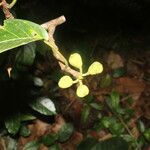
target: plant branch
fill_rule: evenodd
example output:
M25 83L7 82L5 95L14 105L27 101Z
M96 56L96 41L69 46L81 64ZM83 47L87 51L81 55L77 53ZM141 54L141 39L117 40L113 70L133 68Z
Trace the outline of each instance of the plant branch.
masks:
M17 0L12 0L12 1L9 5L9 9L10 9L16 4Z
M58 47L55 42L54 37L54 33L57 26L60 25L66 21L65 17L63 16L61 16L57 18L49 21L41 25L44 29L45 28L48 32L49 37L47 41L43 41L50 47L51 47L51 48L53 52L54 57L58 60L58 64L60 65L61 70L65 71L65 72L69 73L75 77L77 77L81 74L79 72L69 67L68 63L66 59L61 53Z
M10 6L6 1L7 0L2 0L2 3L1 1L0 5L2 8L5 15L5 18L8 19L13 19L14 18L12 14L10 12L10 7L11 9L14 5L16 0L13 0Z

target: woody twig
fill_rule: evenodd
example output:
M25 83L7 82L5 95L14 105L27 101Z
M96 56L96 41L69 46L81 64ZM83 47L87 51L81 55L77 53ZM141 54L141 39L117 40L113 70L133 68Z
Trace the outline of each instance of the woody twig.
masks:
M64 56L60 53L59 49L56 44L54 38L54 33L57 26L60 25L66 21L65 17L63 16L61 16L55 19L51 20L50 21L43 24L41 26L47 30L48 31L49 37L48 41L45 41L46 44L50 46L53 52L54 57L57 59L61 69L62 70L70 74L75 77L77 77L81 74L79 72L69 67L68 63Z
M8 19L13 19L14 18L10 11L10 10L15 4L17 0L11 0L13 1L9 4L5 1L7 0L2 0L0 4L0 5L2 8L5 15L5 18Z

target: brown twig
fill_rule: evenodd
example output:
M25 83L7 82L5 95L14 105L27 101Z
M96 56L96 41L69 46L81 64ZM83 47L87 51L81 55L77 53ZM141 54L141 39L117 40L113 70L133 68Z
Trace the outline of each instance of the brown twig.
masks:
M10 12L10 8L13 6L9 7L11 6L5 1L7 0L2 0L2 3L1 1L0 5L2 8L5 15L5 18L8 19L13 19L14 18L12 14ZM13 3L13 5L14 5L14 4Z
M64 16L61 16L57 18L49 21L41 25L44 28L48 31L49 36L48 41L45 41L46 44L50 46L53 52L54 57L57 59L61 69L62 70L68 73L77 78L79 75L80 77L80 73L77 71L69 67L68 63L64 56L60 53L59 49L56 44L53 35L54 37L54 33L57 26L65 22L66 20Z

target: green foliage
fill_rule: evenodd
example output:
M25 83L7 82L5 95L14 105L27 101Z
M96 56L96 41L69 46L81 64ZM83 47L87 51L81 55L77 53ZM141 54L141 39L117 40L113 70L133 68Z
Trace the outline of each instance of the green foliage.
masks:
M67 124L64 124L61 128L58 133L58 141L63 142L67 141L70 137L72 134L74 130L74 128L72 124L68 123L65 123Z
M126 73L125 72L124 68L119 68L115 70L114 69L113 76L115 78L117 78L122 76Z
M48 38L48 34L46 30L39 25L29 21L18 19L9 19L4 21L4 26L0 26L0 53L17 47L23 45L24 45L31 42L45 39L46 41Z
M38 149L40 145L39 141L32 141L28 143L24 146L23 150L38 150Z
M80 143L80 144L77 149L78 150L85 150L83 149L90 150L110 150L111 147L111 150L128 150L128 145L126 141L125 141L121 138L112 138L108 140L101 142L99 142L92 138L87 138L87 139Z
M20 129L20 130L19 134L24 137L28 137L31 133L31 132L27 127L26 125L22 125Z
M20 50L17 52L15 60L15 69L24 70L25 67L28 67L32 65L34 61L36 54L36 45L33 41L32 43L30 43L26 45Z
M118 93L114 91L113 91L108 98L107 101L108 104L111 109L116 110L119 106L120 101L120 97L119 93Z
M100 83L100 87L105 88L110 86L112 82L112 78L109 74L105 74L107 75L103 77Z
M146 129L144 132L144 136L146 139L146 140L150 142L150 128Z
M90 111L90 107L86 104L84 104L81 116L81 121L83 124L87 124L86 123L89 117Z
M20 113L20 120L23 121L30 121L36 119L36 117L31 114L27 113Z
M93 103L95 102L88 104L93 108L100 111L101 109L102 111L103 106L97 103Z
M20 123L21 121L19 115L14 115L10 117L5 120L5 125L9 133L15 135L19 130L21 124Z
M139 131L142 133L145 131L145 126L143 122L141 121L139 121L138 124Z
M58 144L54 144L56 145L53 145L48 149L53 150L61 150L61 149Z
M36 100L31 103L30 102L30 107L34 110L44 115L52 115L56 114L55 105L54 104L50 99L46 98L40 98Z
M27 121L34 120L35 118L35 117L29 114L21 114L19 113L11 116L6 119L5 120L5 127L6 127L8 132L13 135L17 134L19 130L20 132L20 134L26 136L27 136L31 133L30 132L28 129L27 130L25 126L22 126L22 121Z
M41 139L41 141L44 145L49 146L53 144L54 144L54 143L58 138L58 134L50 134L43 136Z

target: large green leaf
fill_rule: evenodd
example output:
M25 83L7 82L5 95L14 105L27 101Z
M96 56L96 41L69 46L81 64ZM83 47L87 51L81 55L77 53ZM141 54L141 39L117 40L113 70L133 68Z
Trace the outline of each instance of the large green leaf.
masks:
M48 34L46 30L39 25L35 23L29 21L18 19L9 19L4 21L4 26L0 26L0 53L8 50L19 46L24 45L31 42L44 39L47 40L48 38Z
M44 97L40 97L42 98L39 98L28 105L32 108L32 109L42 114L47 115L52 115L56 114L56 109L54 104L51 100L51 99Z

